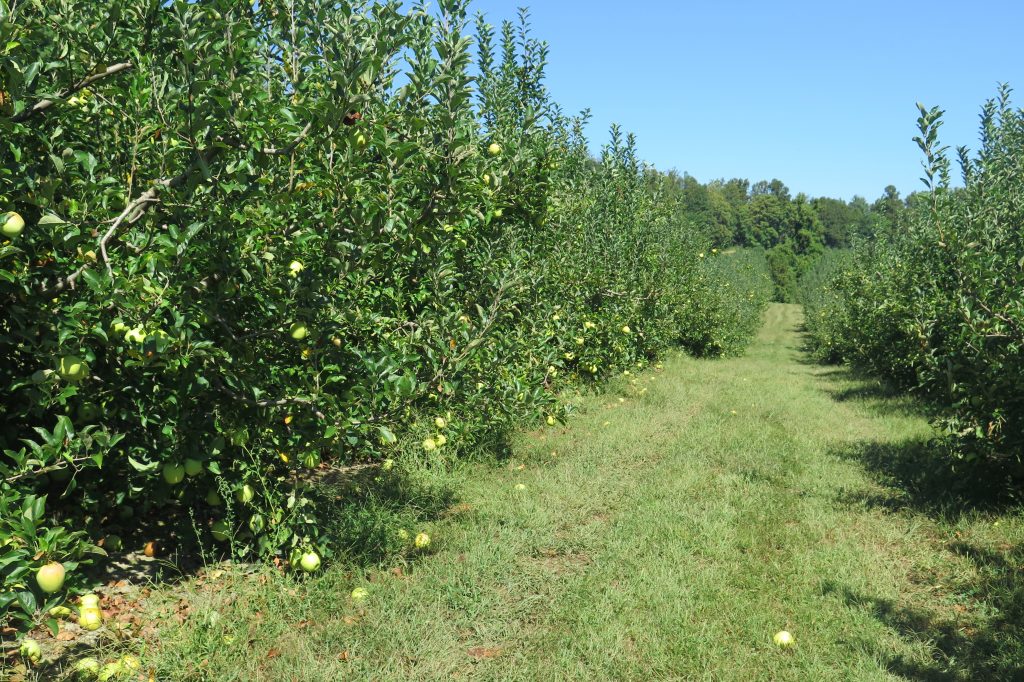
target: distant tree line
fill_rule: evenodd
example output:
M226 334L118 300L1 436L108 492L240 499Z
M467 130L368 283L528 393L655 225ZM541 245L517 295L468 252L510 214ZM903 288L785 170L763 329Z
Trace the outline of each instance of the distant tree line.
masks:
M827 248L846 249L859 239L869 238L883 229L896 225L903 213L917 198L917 192L903 200L895 187L890 184L873 204L858 195L850 201L828 197L812 198L802 193L792 196L788 187L780 180L752 182L739 178L702 183L692 176L671 171L667 175L669 188L680 195L679 205L685 219L706 228L715 247L723 249L735 246L761 248L766 252L776 290L776 299L783 302L795 300L798 279Z

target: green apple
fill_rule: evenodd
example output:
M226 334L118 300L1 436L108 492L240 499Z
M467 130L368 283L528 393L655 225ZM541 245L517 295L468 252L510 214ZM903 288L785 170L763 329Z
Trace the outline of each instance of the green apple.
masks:
M263 532L266 526L266 522L263 516L259 514L254 514L249 520L249 527L252 532L257 535Z
M794 637L787 631L783 630L776 633L773 637L773 642L778 646L782 648L788 648L794 645L795 641Z
M98 682L107 682L121 678L124 672L119 662L112 662L102 666L97 678Z
M0 232L9 239L13 239L21 234L25 226L25 222L21 215L16 212L9 212L4 214L2 223L0 223Z
M352 601L356 603L360 603L365 601L369 597L369 593L367 589L359 587L352 590L351 595Z
M20 655L34 664L37 663L41 660L42 654L40 645L36 640L27 638L23 640L19 649Z
M289 270L292 276L296 276L301 273L304 268L303 262L297 260L293 260L289 265Z
M63 606L57 606L48 610L49 615L55 618L61 618L61 619L70 617L72 615L72 611L69 607Z
M294 322L289 329L289 334L293 340L304 340L308 335L308 330L305 324L301 322Z
M137 327L127 331L124 337L125 341L142 345L147 338L147 334L142 327Z
M431 538L427 533L421 532L416 537L414 542L416 549L424 549L429 546L431 542Z
M309 552L303 553L300 559L300 565L303 570L308 573L314 572L320 568L321 562L320 556L316 552L310 551Z
M230 528L226 521L218 520L211 525L211 535L217 540L223 542L228 540L230 536Z
M502 147L497 143L493 143L489 145L487 151L490 156L496 156L500 155L502 151Z
M58 372L61 377L69 382L76 383L81 381L88 377L89 373L89 366L84 360L77 356L73 355L66 355L61 358L59 365Z
M100 601L100 597L93 593L88 593L80 597L80 605L83 610L92 608L95 609L99 608Z
M235 493L236 500L241 503L246 504L250 503L255 498L255 492L252 486L248 484L245 484L237 489Z
M218 507L222 505L222 500L220 496L216 490L210 489L207 494L205 500L208 505L214 507Z
M164 480L170 485L174 486L179 484L184 480L185 474L184 466L176 462L168 462L163 467L162 472Z
M136 673L140 670L142 665L140 659L136 656L128 654L121 657L118 662L124 674L129 675Z
M79 615L79 625L84 629L88 631L93 631L98 629L102 626L103 618L102 613L98 607L82 608Z
M101 666L100 662L96 658L88 657L77 661L72 668L76 679L83 681L96 679L99 674Z
M120 536L115 534L107 535L104 541L104 548L111 551L118 552L123 548L123 541Z
M188 477L194 477L203 472L203 462L192 458L185 459L183 464L185 473Z
M39 585L39 589L48 594L52 594L63 588L63 579L65 579L65 571L62 564L56 561L52 561L36 571L36 581Z

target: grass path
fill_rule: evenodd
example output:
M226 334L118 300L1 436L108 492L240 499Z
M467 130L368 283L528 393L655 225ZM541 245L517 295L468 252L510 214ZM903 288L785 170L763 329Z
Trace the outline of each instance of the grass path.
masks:
M896 466L920 455L930 428L907 399L887 398L841 369L808 364L800 351L798 307L775 305L768 312L765 327L745 357L711 362L680 357L590 400L568 427L525 433L512 461L470 465L459 506L432 527L433 552L397 575L385 570L355 577L339 568L298 587L271 576L269 587L244 577L226 577L214 588L184 588L190 615L184 627L168 625L150 659L182 679L241 680L694 680L1024 679L1020 625L1023 522L1012 512L941 510L927 499L925 481L899 476ZM772 646L772 633L789 629L798 643L788 652ZM350 603L346 594L360 584L372 594L361 608Z

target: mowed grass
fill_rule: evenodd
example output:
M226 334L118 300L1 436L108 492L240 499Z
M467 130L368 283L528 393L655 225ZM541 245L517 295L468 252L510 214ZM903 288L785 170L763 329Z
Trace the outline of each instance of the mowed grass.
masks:
M459 471L460 501L430 526L431 551L407 564L358 569L336 566L311 580L297 581L264 568L160 589L148 603L159 631L140 652L160 680L747 680L1024 679L1022 652L1024 526L1018 513L949 496L915 466L929 456L927 421L908 398L890 397L842 369L809 364L800 350L798 307L777 305L769 309L764 329L745 357L723 360L670 359L661 371L623 378L610 392L587 400L570 425L523 434L512 459L471 463ZM773 646L772 634L784 628L793 633L797 645L786 651ZM370 598L357 605L348 597L353 587L366 587Z

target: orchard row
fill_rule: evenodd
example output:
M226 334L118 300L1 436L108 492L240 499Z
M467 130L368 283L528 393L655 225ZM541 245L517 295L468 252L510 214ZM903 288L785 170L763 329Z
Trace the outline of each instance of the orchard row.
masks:
M1024 191L1024 113L1011 105L1009 87L982 108L980 153L972 158L964 148L958 151L963 187L953 186L947 151L940 143L941 110L921 108L917 141L925 157L926 189L894 225L848 251L831 253L804 282L807 324L815 350L823 359L844 359L862 365L896 386L911 389L937 406L941 424L955 450L954 467L962 473L962 485L978 489L986 486L975 477L983 470L1000 481L993 493L1014 493L1024 481L1024 334Z
M470 450L493 447L524 423L556 425L567 415L558 397L564 390L642 369L674 346L709 356L739 351L752 333L772 289L760 251L717 252L706 230L685 220L680 185L637 160L633 140L616 130L597 160L582 133L586 117L569 118L548 98L543 82L547 46L529 36L525 21L495 29L480 19L472 32L466 0L444 0L435 14L390 3L97 0L58 0L52 3L17 3L0 16L0 333L0 476L0 624L23 630L39 624L86 582L81 565L122 549L160 550L146 528L164 528L162 543L194 541L235 556L277 558L301 571L338 556L346 538L330 533L323 520L337 502L322 483L338 468L378 464L381 480L399 480L413 463L443 464ZM395 528L394 540L414 552L430 543L422 528ZM43 576L56 562L64 570L59 590Z

